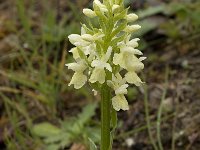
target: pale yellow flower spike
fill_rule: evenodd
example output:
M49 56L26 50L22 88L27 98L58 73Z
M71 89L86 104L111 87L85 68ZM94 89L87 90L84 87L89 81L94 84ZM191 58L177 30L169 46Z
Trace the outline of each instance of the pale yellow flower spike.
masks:
M132 23L138 19L138 17L136 14L132 13L129 14L123 13L128 11L126 11L123 4L123 0L111 0L107 1L93 0L93 9L83 8L83 14L87 17L91 19L99 19L99 28L91 24L89 26L82 24L81 30L81 34L72 34L68 36L69 40L75 47L68 51L73 54L73 58L75 59L75 63L66 64L66 66L74 71L74 73L68 86L73 85L75 89L81 88L87 81L91 83L92 89L96 95L105 83L114 91L115 95L112 99L112 106L116 111L129 109L128 103L124 95L128 93L127 87L128 89L129 84L133 84L138 87L144 83L137 74L144 68L144 64L141 62L147 57L140 57L144 54L138 49L137 50L139 38L130 39L132 34L141 28L141 26L137 24ZM122 36L125 39L121 39Z

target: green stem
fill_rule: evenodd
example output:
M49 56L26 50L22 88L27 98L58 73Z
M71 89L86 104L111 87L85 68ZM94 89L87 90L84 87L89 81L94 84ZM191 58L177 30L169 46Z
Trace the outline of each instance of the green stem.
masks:
M111 100L110 101L111 97L111 93L110 89L105 82L102 86L101 91L101 150L109 150L110 144L110 122L111 118L110 114Z
M154 150L158 150L158 148L154 139L151 132L151 124L149 114L149 110L148 106L149 108L148 104L149 106L148 101L148 97L147 86L145 85L144 89L145 87L145 96L144 100L145 110L146 119L148 132L151 143L153 145L154 149Z
M164 149L162 144L161 137L161 128L160 130L162 116L163 106L163 102L166 97L167 91L168 81L169 69L167 65L166 69L165 78L165 86L163 94L161 100L160 105L158 110L157 119L157 136L159 149L162 150Z
M157 133L158 145L160 150L163 150L163 147L161 139L161 128L160 130L161 122L162 117L161 119L163 107L163 101L165 97L166 93L166 89L165 89L163 94L162 97L158 112L157 119Z

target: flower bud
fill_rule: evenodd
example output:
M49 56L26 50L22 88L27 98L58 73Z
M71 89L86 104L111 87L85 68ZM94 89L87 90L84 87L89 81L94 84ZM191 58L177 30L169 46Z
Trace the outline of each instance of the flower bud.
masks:
M92 18L96 17L96 13L90 9L86 9L88 8L84 9L83 8L83 13L88 17Z
M119 10L120 6L115 4L112 6L112 12L117 12Z
M130 25L129 27L129 25L123 30L126 32L130 33L135 31L141 28L141 26L139 25Z
M126 17L127 21L130 22L136 21L138 18L138 16L137 15L132 13L133 14L128 14Z
M97 6L100 10L102 13L107 12L108 12L108 10L105 5L104 5L98 0L94 0L93 4Z
M108 12L108 9L106 8L100 8L100 9L102 13L107 12Z
M104 5L98 0L94 0L94 4L101 8L102 6L106 6Z

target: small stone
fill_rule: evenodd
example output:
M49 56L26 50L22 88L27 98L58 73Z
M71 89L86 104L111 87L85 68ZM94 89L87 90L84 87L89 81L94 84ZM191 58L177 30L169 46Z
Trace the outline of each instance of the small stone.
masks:
M132 138L127 138L126 141L126 143L128 147L132 147L135 143L134 139Z

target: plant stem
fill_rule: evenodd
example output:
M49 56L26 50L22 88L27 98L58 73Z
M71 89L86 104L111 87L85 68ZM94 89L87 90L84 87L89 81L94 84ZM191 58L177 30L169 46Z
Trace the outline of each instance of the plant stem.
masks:
M148 97L147 86L145 85L144 89L145 87L145 96L144 100L145 110L146 119L148 132L151 143L153 145L154 149L154 150L158 150L158 148L154 139L151 132L151 126L149 114L149 110L148 106L149 108L148 104L149 106L148 101Z
M111 93L110 89L105 82L102 86L101 91L101 150L109 150L110 144L110 122L111 118L110 114L111 100L110 101L111 97Z
M163 102L166 97L168 83L168 79L169 69L167 65L166 69L165 78L165 85L161 100L160 105L158 110L157 119L157 137L159 149L162 150L164 149L162 144L161 137L161 132L160 134L161 130L160 128L161 124L162 115L163 107Z
M158 145L160 150L163 150L163 147L161 139L161 134L160 131L161 133L160 129L161 131L160 127L161 123L161 118L163 106L163 101L165 97L166 92L165 91L167 90L164 90L163 96L162 97L160 106L158 111L157 120L157 133Z

